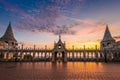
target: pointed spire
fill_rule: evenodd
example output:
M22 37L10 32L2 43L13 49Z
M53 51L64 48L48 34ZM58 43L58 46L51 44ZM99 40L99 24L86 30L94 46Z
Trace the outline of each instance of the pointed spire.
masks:
M107 40L111 41L115 41L112 37L108 27L108 23L106 26L106 28L102 42L103 41L109 41Z
M0 40L5 41L15 41L16 43L16 39L14 37L13 31L11 26L11 22L9 22L9 24L4 35L0 38Z
M11 21L9 21L9 25L7 26L11 26Z
M61 40L61 34L59 34L59 40Z

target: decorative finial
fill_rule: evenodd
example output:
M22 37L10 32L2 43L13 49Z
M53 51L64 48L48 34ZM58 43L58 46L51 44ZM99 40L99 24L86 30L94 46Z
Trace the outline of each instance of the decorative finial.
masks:
M9 25L7 26L11 27L11 21L9 21Z
M61 40L61 34L59 34L59 40Z
M11 25L11 21L9 21L9 25Z
M108 27L108 24L106 24L106 27Z

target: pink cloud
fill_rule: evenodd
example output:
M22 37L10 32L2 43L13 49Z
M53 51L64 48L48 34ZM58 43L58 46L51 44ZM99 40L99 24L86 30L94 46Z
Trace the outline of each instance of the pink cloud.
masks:
M24 42L19 42L19 46L21 49L22 43L24 48L29 48L33 49L35 44L36 48L37 49L45 49L45 45L47 45L47 49L52 49L54 45L54 42L46 42L34 41L22 41Z
M75 5L81 6L77 4L82 4L80 3L84 2L84 0L80 0L76 1L69 0L65 1L67 0L50 0L55 3L57 4L47 6L43 5L45 4L41 2L41 3L36 3L36 5L38 5L36 8L29 9L28 12L24 11L24 10L19 8L17 5L13 5L5 1L2 1L2 2L4 5L6 9L7 10L12 12L16 14L19 14L21 19L15 19L14 17L16 25L15 26L17 27L14 27L18 30L24 31L27 32L50 32L54 34L73 34L76 32L71 30L70 31L69 27L68 27L64 25L61 26L56 24L55 22L57 17L58 18L61 15L60 10L61 12L62 8L66 8L67 11L68 6L65 5L67 5L71 3L73 4L70 6L73 6L73 10L77 8ZM62 7L59 6L59 4L63 4L64 6ZM36 13L34 14L30 14L31 12ZM45 9L41 9L42 6ZM40 14L42 16L37 16ZM39 4L41 5L40 7ZM9 6L11 7L8 7Z

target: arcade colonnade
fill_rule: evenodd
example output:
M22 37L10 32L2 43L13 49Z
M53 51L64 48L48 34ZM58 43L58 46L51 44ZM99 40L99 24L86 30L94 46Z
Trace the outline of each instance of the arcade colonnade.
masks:
M35 49L6 49L8 50L4 49L0 49L0 61L48 61L55 62L59 60L62 60L64 58L68 61L104 61L105 59L105 58L109 61L120 61L120 50L108 50L104 51L100 50L65 50L67 51L63 54L66 54L66 56L62 56L59 51L58 54L57 52L55 59L53 60L55 52L54 54L52 51L53 50L46 50L48 49L43 50Z

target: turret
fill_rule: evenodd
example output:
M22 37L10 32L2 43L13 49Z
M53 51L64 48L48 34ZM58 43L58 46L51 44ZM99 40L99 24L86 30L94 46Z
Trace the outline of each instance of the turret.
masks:
M17 40L15 39L11 25L11 24L10 22L6 30L6 31L2 37L1 36L0 41L5 42L5 45L6 43L8 47L11 48L16 48L17 44Z
M115 41L112 37L108 27L108 25L106 25L106 29L104 35L104 36L101 42L101 49L107 48L111 48L115 42Z

